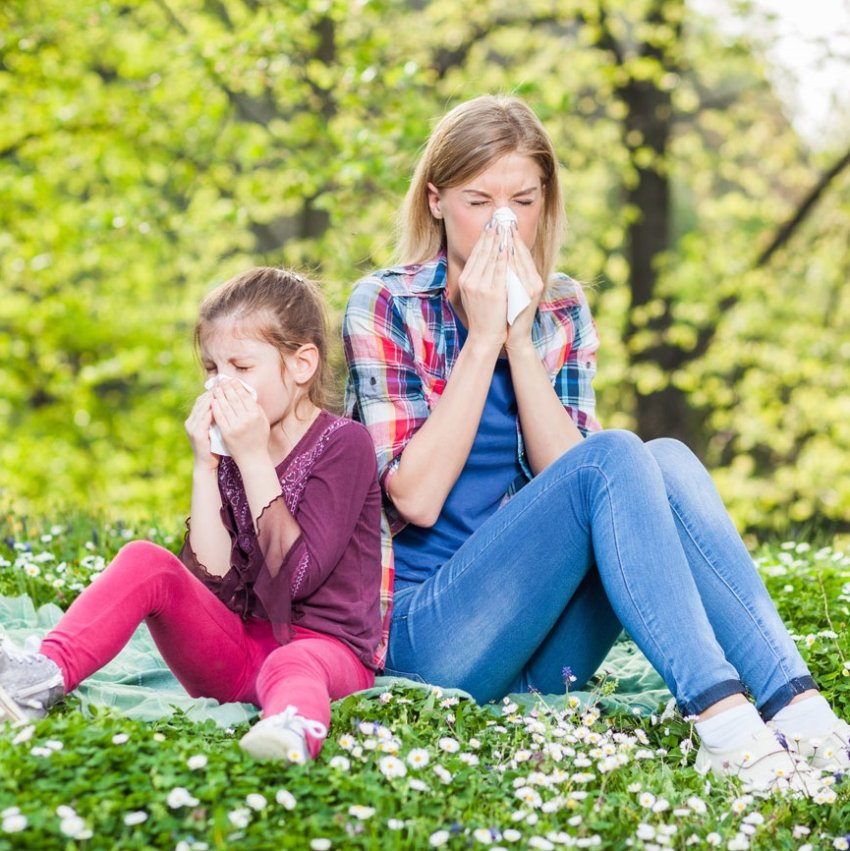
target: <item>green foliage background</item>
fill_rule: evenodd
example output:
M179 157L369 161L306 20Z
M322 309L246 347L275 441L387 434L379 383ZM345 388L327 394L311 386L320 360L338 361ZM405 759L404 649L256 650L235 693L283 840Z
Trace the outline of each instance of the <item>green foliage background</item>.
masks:
M687 440L705 457L741 528L784 528L795 522L847 527L850 516L850 304L846 284L850 262L850 174L840 170L793 233L766 262L761 255L848 143L839 137L812 152L789 124L768 81L763 48L749 27L747 36L725 36L678 0L537 0L482 3L320 0L281 3L258 0L128 0L124 2L8 0L0 10L0 413L0 500L39 512L69 504L178 518L188 509L190 465L182 422L201 382L189 341L196 305L210 286L255 263L294 265L318 276L337 315L356 277L392 257L394 218L417 154L434 120L457 101L486 92L511 91L526 97L551 132L563 165L571 232L561 266L588 284L603 341L597 387L601 417L607 426L636 427L643 405L671 393L685 401ZM653 213L629 201L648 175L662 177L670 191L673 214L652 265L651 292L636 296L632 263L635 224ZM635 95L646 90L660 99L653 118L670 124L662 149L630 120Z

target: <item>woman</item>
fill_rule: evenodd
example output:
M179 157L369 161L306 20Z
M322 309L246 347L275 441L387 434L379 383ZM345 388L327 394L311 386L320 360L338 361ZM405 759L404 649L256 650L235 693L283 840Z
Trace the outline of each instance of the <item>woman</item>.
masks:
M414 175L402 215L401 255L404 265L378 271L357 283L345 312L344 334L349 372L348 411L367 426L376 448L380 479L392 524L396 576L393 616L386 672L465 689L480 701L534 688L544 693L560 691L566 665L582 684L593 675L622 626L664 678L685 715L695 716L701 744L696 766L764 788L814 792L820 769L846 770L849 728L822 697L773 605L705 469L682 443L666 439L644 444L631 432L601 431L594 415L593 379L598 338L585 296L576 281L552 272L565 226L554 146L528 105L512 97L481 97L455 107L435 128ZM507 280L515 275L528 304L517 316L508 316Z

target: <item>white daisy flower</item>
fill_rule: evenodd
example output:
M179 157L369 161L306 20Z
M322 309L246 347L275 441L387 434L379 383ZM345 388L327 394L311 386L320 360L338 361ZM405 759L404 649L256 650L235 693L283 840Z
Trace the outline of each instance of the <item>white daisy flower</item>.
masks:
M407 768L401 760L394 756L389 755L379 759L379 769L388 779L392 779L405 776L407 772Z
M423 748L416 748L409 752L406 758L408 764L413 768L421 768L429 764L430 758L428 751Z
M169 793L167 797L167 806L172 809L177 809L185 806L189 806L193 807L198 805L199 800L190 794L188 790L184 787L175 787Z
M287 790L281 789L276 792L275 799L278 804L288 811L295 809L297 802L296 798Z
M348 814L360 820L365 820L373 816L376 810L372 807L357 804L359 805L351 805L348 809Z

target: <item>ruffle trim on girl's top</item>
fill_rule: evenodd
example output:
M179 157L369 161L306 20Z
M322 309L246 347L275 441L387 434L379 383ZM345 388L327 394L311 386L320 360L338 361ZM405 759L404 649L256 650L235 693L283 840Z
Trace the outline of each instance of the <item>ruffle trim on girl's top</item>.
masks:
M192 573L204 582L207 587L217 587L225 577L209 573L204 564L200 561L191 545L190 537L191 529L191 517L187 517L184 524L185 528L184 539L182 547L179 554L179 558Z

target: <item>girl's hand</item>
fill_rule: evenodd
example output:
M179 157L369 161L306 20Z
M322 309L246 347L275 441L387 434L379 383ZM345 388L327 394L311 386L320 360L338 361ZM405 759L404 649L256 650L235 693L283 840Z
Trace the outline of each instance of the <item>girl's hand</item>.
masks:
M240 468L247 459L256 456L267 459L270 433L270 425L265 413L249 391L240 381L224 380L215 385L211 391L212 399L211 407L213 420L220 430L225 445Z
M530 251L519 236L514 231L511 245L513 250L510 262L519 279L523 285L531 301L517 317L509 328L507 334L506 348L509 353L512 347L531 344L531 333L534 319L539 303L544 291L544 285Z
M184 424L197 467L215 470L219 463L219 457L211 452L210 445L209 430L213 420L212 409L212 392L205 392L197 398L189 415Z
M507 338L507 297L505 284L508 254L510 250L511 235L497 226L488 226L482 233L472 250L458 281L462 305L468 324L469 340L473 338L502 346Z

